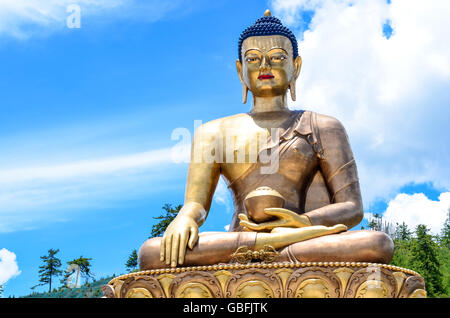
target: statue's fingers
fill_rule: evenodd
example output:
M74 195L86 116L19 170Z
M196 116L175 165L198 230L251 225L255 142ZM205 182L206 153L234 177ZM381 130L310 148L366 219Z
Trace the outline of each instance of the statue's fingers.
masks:
M165 261L166 265L168 265L170 264L171 256L172 238L172 236L170 233L166 239L165 248Z
M179 250L180 236L179 234L175 234L173 238L172 244L171 259L171 267L176 267L177 265Z
M181 266L184 262L185 254L186 253L187 239L188 238L186 234L182 234L180 238L180 245L178 258L178 262Z
M273 229L274 227L278 227L283 226L286 222L283 220L276 220L278 221L273 221L260 223L258 224L250 222L242 221L240 223L241 226L246 227L254 231L264 231Z
M196 227L191 227L190 230L190 235L188 245L191 250L193 249L198 239L198 228Z
M251 230L258 231L263 229L263 228L260 224L256 224L248 221L240 221L240 225Z
M243 221L249 221L248 216L246 214L240 213L239 215L238 213L238 218Z
M287 209L281 208L265 208L264 211L266 214L282 218L283 217L287 216L286 215L290 216L294 216L298 214L294 212Z

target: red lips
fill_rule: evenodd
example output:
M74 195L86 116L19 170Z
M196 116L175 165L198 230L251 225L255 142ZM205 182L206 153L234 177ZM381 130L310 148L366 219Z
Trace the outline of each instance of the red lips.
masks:
M258 79L262 80L266 79L270 79L274 78L274 76L269 74L263 74L259 76Z

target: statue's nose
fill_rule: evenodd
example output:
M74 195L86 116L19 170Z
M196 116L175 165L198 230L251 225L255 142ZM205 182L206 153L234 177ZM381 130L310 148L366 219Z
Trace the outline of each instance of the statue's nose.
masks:
M266 56L264 56L261 63L260 68L260 70L264 72L265 71L267 71L271 69L271 66L269 60Z

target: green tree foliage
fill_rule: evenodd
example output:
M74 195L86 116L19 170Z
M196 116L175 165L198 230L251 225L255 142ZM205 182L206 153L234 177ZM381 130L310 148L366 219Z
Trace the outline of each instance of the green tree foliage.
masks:
M91 271L91 265L90 260L91 262L92 258L86 258L82 256L80 256L80 257L71 261L67 262L67 264L72 265L77 265L79 268L79 272L78 270L77 274L81 274L82 277L88 282L90 278L94 280L94 275ZM76 279L76 285L78 282L78 276Z
M153 225L150 238L155 237L162 236L164 233L166 229L171 222L177 215L182 207L182 205L178 205L174 209L171 204L165 204L162 209L166 211L166 213L157 217L153 217L155 218L153 219L160 220L157 224Z
M390 264L414 270L423 276L425 280L428 297L450 297L450 260L449 237L450 221L448 216L441 232L438 236L429 235L429 231L425 225L420 225L416 227L415 231L411 231L405 223L400 224L396 224L395 230L390 235L394 242L394 254ZM373 225L372 229L383 222L379 215Z
M94 280L93 282L89 283L82 284L79 288L60 288L49 293L47 292L38 293L34 292L28 295L22 296L19 298L99 298L103 296L103 292L101 290L102 286L106 285L109 281L115 277L115 275L102 278L98 280Z
M392 259L391 264L394 265L407 268L410 266L411 258L410 248L412 236L412 232L404 222L401 224L396 223L396 227L392 237L394 244L394 254Z
M446 291L446 295L450 295L450 207L447 214L447 218L445 222L439 238L439 246L440 244L439 253L439 258L441 265L441 272L443 276L443 284Z
M376 213L372 217L369 221L368 226L368 228L372 230L384 232L389 235L392 236L393 232L392 226L389 222L384 221L381 215Z
M409 241L412 237L412 233L409 229L405 222L404 221L401 225L397 224L394 236L395 239L402 241Z
M411 258L410 248L412 236L411 232L405 223L401 223L403 224L397 226L393 239L394 245L394 254L391 263L393 265L407 268L410 266Z
M447 218L445 222L442 231L441 229L441 234L439 238L439 242L441 247L445 247L448 249L450 249L450 209L449 207L447 214Z
M427 293L430 297L442 296L441 295L445 294L442 277L440 270L441 265L438 256L439 252L437 243L433 239L432 235L428 233L429 231L425 225L422 224L417 226L415 233L416 233L416 237L412 240L411 249L411 255L412 259L411 264L411 269L415 270L425 278Z
M43 260L44 264L39 267L39 273L40 281L39 279L40 284L33 286L32 289L36 288L36 287L48 284L49 286L49 293L51 290L53 277L61 276L62 272L59 268L61 267L61 261L55 256L59 251L59 249L51 249L48 251L48 255L43 256L39 257Z
M128 271L130 272L136 269L138 265L138 258L137 251L135 248L130 255L125 265Z
M443 278L442 281L445 291L445 293L446 297L450 297L450 249L446 247L441 247L439 250L439 255L438 255L441 266L440 269Z
M450 271L450 253L447 247L438 245L438 242L442 242L441 237L433 237L425 225L418 225L414 232L414 237L404 222L402 225L397 225L394 238L393 237L395 247L393 258L390 264L415 270L425 278L428 297L447 297L450 293L449 275Z
M382 217L378 214L374 214L372 220L371 218L368 224L369 229L377 231L381 231Z

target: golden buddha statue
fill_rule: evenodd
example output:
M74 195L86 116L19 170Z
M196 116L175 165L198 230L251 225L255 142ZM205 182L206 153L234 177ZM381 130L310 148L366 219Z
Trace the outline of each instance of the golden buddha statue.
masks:
M139 265L141 270L170 267L229 263L234 252L244 246L254 252L269 246L278 252L275 261L308 262L360 262L389 263L393 254L393 242L385 233L368 230L347 231L362 220L363 210L356 165L344 127L337 119L310 111L291 111L287 105L287 91L295 101L295 88L302 64L295 35L267 10L264 15L242 33L238 47L237 71L243 87L243 102L246 103L249 89L253 96L253 105L250 112L214 120L199 127L194 136L188 173L184 205L177 216L168 227L163 237L149 239L141 247L139 253ZM234 215L228 232L211 232L199 233L199 228L204 222L210 209L214 192L220 176L225 179L232 193L234 204Z

